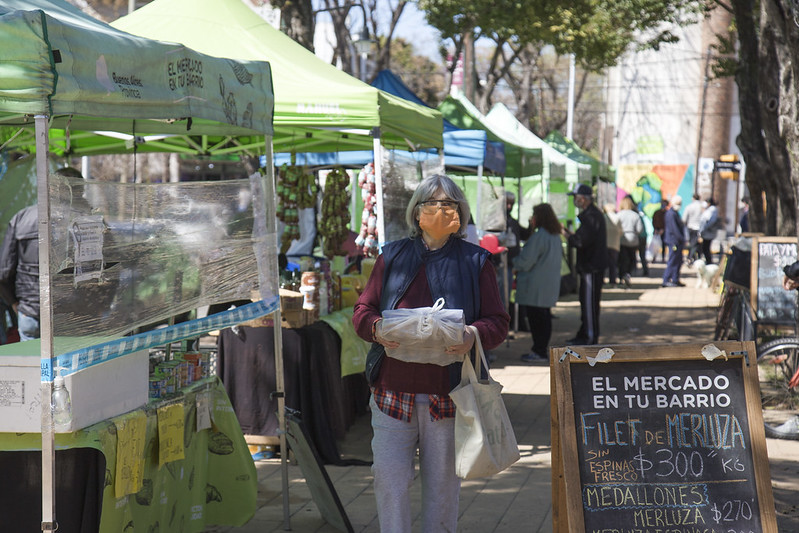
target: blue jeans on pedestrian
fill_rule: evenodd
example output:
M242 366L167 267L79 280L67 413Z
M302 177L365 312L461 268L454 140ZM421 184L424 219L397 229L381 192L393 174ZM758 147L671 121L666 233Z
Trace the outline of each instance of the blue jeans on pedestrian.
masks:
M40 337L40 328L39 319L31 317L21 312L18 312L18 330L20 338L20 341L25 341L35 339Z
M669 245L669 250L666 269L665 270L663 278L663 283L680 283L680 269L682 264L683 248L683 244L681 243Z

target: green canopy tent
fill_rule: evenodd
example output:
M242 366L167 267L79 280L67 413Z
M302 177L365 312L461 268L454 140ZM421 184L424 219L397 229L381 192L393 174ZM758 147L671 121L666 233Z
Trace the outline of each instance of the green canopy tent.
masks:
M201 51L224 57L269 61L275 75L274 147L276 152L336 152L371 148L375 153L375 170L377 190L378 232L381 245L385 236L385 223L382 184L381 152L383 148L419 149L443 147L441 114L436 110L418 105L370 86L327 63L270 25L239 0L157 0L114 22L113 26L142 36L180 42Z
M72 154L76 146L92 144L100 153L119 150L120 142L129 151L147 135L163 140L180 138L184 148L193 145L196 135L219 140L248 138L259 139L261 152L271 159L273 92L269 64L261 61L233 61L204 55L181 45L162 43L126 34L88 16L61 0L6 0L0 4L0 48L4 51L0 67L0 147L28 148L36 152L39 227L51 228L39 234L41 353L41 391L44 405L50 405L56 366L67 367L66 355L54 341L54 283L59 274L59 265L53 261L54 253L51 196L54 188L48 171L50 152ZM52 412L42 409L42 529L55 530L54 464L55 458ZM85 336L101 336L110 358L197 335L198 331L179 325L145 337L137 335L108 340L101 323L96 330L80 332ZM266 253L258 269L263 302L257 306L259 314L279 313L276 266ZM274 210L273 180L261 177L251 181L261 187L258 196L264 210ZM72 371L108 360L104 357L76 358ZM273 217L263 217L265 228L259 230L267 238L275 233ZM235 113L235 105L249 113ZM198 329L209 324L195 324Z
M498 103L493 105L486 117L486 122L498 131L502 131L516 139L518 144L542 149L543 162L543 175L545 180L564 180L571 184L578 182L590 182L590 167L585 163L572 160L540 138L522 124L503 103Z
M536 195L541 196L542 174L544 170L541 148L524 145L507 132L499 130L488 123L485 116L461 93L455 93L448 96L438 107L446 119L459 128L468 129L479 129L487 132L489 140L503 142L505 146L506 166L504 185L508 190L515 189L519 200L516 207L521 209L526 192L530 193L534 190L538 191ZM477 185L476 212L481 216L484 200L482 196L483 186ZM530 206L529 213L525 213L529 218L532 206ZM522 217L521 210L518 217Z
M541 148L543 156L544 164L542 187L544 194L541 200L549 202L561 219L573 220L575 216L574 206L568 199L567 194L574 184L578 182L590 183L591 179L590 169L588 165L576 162L563 155L533 133L516 119L503 103L496 103L488 114L486 120L493 127L504 132L522 145ZM519 206L529 208L533 206ZM523 215L519 213L520 220Z
M592 176L605 181L615 181L613 168L584 150L572 140L567 138L558 131L554 130L545 137L544 141L574 161L584 164L590 165Z
M273 143L275 152L294 151L325 152L372 148L372 128L379 128L379 137L385 147L418 148L439 148L443 147L441 115L435 111L419 106L379 90L363 82L327 63L269 24L240 0L156 0L111 23L116 28L149 38L182 43L199 51L221 57L269 61L273 72L275 101L274 120L275 133Z

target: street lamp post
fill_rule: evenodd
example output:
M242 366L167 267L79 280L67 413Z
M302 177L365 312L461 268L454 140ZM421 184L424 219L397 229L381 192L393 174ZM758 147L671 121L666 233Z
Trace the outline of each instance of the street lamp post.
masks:
M367 57L373 42L370 37L366 21L366 14L364 9L364 18L362 30L357 35L353 35L352 41L354 47L360 58L359 71L359 78L366 83L367 79L366 75L367 61ZM363 8L362 4L357 4L359 5Z

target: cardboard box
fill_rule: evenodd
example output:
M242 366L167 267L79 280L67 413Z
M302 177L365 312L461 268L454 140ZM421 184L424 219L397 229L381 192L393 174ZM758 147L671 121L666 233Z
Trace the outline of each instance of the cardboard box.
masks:
M95 365L65 377L65 386L69 392L72 405L72 424L59 432L76 431L106 419L140 408L148 402L149 355L147 351L141 351ZM0 432L41 433L41 360L39 339L0 346Z
M281 288L279 292L281 312L284 313L301 310L302 308L304 296L299 292Z

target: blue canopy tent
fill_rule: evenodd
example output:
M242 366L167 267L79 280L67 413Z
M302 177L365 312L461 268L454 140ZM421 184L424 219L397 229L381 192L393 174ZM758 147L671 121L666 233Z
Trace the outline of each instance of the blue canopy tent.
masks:
M482 130L462 130L444 119L443 127L444 149L444 166L455 171L471 171L477 168L478 174L482 174L481 170L486 169L498 174L504 174L505 166L504 145L500 142L488 141L486 132ZM331 166L335 165L354 166L364 165L374 159L374 152L366 150L328 153L298 153L295 157L295 164L311 166ZM417 96L391 70L382 70L372 84L376 88L417 104L430 107ZM440 156L435 150L421 150L414 152L401 152L404 157L421 161ZM280 165L291 162L291 153L277 153L275 157L275 164Z

